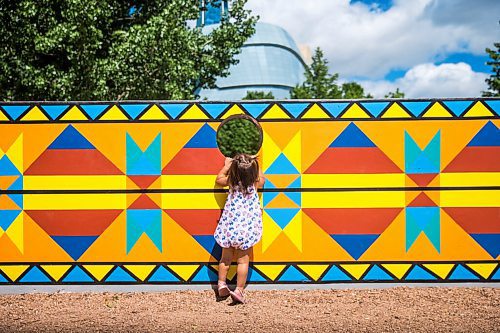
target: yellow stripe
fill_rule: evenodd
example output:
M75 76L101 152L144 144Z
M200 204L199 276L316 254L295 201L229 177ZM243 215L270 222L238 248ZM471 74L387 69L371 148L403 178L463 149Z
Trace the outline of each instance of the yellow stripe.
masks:
M126 209L126 194L26 194L24 197L24 210L57 210L80 209Z
M161 180L162 188L165 189L212 189L215 185L215 181L216 177L213 175L162 175Z
M383 188L392 187L405 187L405 174L302 174L302 188L362 188L379 187Z
M308 192L302 193L302 208L372 208L395 207L405 207L405 192L401 191L374 191L366 192L356 191L348 192L341 191L337 192Z
M500 191L498 190L485 191L477 190L461 190L459 191L441 191L440 196L440 201L441 207L500 207Z
M441 186L445 187L464 186L500 186L500 173L441 173L439 181Z
M227 195L228 194L222 193L162 193L162 208L165 209L218 209L223 208Z
M24 176L24 189L27 190L107 190L126 189L126 176L122 175L102 175L82 176L66 176Z

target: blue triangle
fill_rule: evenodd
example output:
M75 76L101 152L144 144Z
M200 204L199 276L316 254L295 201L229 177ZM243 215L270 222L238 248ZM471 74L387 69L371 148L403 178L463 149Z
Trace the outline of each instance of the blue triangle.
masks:
M120 107L133 119L137 118L139 114L145 110L150 104L120 104Z
M490 279L491 280L500 280L500 269L497 269L496 271Z
M70 105L41 105L42 109L48 113L52 120L54 120L62 114L69 106Z
M414 266L414 267L405 278L405 281L410 281L415 280L419 281L426 280L437 280L437 278L422 268L418 266Z
M51 144L47 149L95 149L95 147L81 134L71 125L68 125L64 130Z
M376 147L376 145L358 128L355 124L351 122L337 138L330 144L329 148L336 147L356 147L354 148L363 147Z
M199 105L204 108L203 109L209 113L212 118L216 118L223 112L228 108L229 104L227 103L222 103L224 104L218 103L204 103Z
M216 135L216 131L206 123L202 127L188 142L183 148L217 148Z
M353 258L357 260L375 241L379 236L375 234L343 234L339 235L329 235L347 251Z
M3 105L2 107L13 120L17 120L22 113L27 110L30 106L28 105L10 105L12 106Z
M8 197L17 204L19 208L23 209L23 194L7 194Z
M500 146L500 129L495 126L490 120L474 137L468 145L469 146Z
M488 100L484 101L494 112L497 116L500 115L500 100Z
M249 267L247 279L247 281L252 282L265 282L267 281L264 277L251 267Z
M0 208L0 228L5 231L7 230L14 221L19 215L21 212L21 210L1 210Z
M212 270L206 266L202 266L202 267L198 272L191 280L190 282L214 282L218 281L218 275Z
M374 265L363 278L363 281L392 281L395 279L392 277L386 272L382 269L376 265Z
M296 118L311 104L309 103L282 103L281 106L289 112L295 118Z
M417 101L415 102L401 102L401 103L410 113L416 117L420 116L426 108L430 105L431 101L422 102L424 101Z
M209 253L215 258L218 260L221 258L222 250L222 248L216 242L213 235L193 235L193 238Z
M127 175L161 175L161 163L154 163L149 159L145 153L142 153L138 159L129 165L127 165Z
M333 117L338 117L338 115L342 113L347 107L350 103L340 102L338 103L321 103L321 106L327 110Z
M374 117L378 117L381 113L389 104L389 102L361 102L363 103L359 103L370 112Z
M484 249L495 259L500 255L500 234L470 234L471 237Z
M256 118L261 114L262 114L264 110L268 108L270 104L268 103L247 103L240 105L245 108L245 109L252 117Z
M19 176L9 187L8 190L22 190L23 188L23 176Z
M74 260L78 260L80 256L84 253L97 238L99 236L51 236L53 240L67 252Z
M62 281L63 282L84 283L94 282L94 280L85 272L78 266L75 266Z
M278 196L279 192L263 192L263 205L264 207L275 198ZM264 184L264 189L275 189L276 187L272 182L267 179L266 180Z
M0 276L0 284L5 283L9 283L9 282L6 278L1 275Z
M455 116L459 117L472 103L472 101L469 101L466 100L462 101L443 101L443 103Z
M449 278L447 279L452 280L479 280L479 277L478 277L470 271L461 265L459 264L453 271Z
M90 105L80 105L81 108L93 119L97 118L109 105L107 104L104 105L100 104L92 104Z
M300 174L300 173L295 167L287 158L282 152L278 157L272 164L265 172L267 174Z
M268 213L275 222L279 225L281 229L284 229L297 214L298 213L300 209L298 208L268 208L270 209L265 209L266 213Z
M179 282L180 280L164 267L160 266L151 276L148 280L148 282Z
M24 283L42 283L51 282L51 281L43 272L42 273L38 267L34 266L19 280L19 282Z
M308 278L293 266L290 266L280 277L277 281L284 282L307 282L311 280Z
M437 165L426 156L425 153L421 153L413 162L413 163L409 165L405 168L405 172L409 174L418 174L435 173L439 173L440 171L440 167L441 166Z
M125 271L120 267L116 267L114 271L106 278L105 282L137 282L137 280L133 278L130 274Z
M300 192L284 192L284 194L300 207L301 205L301 197L302 193Z
M160 105L170 116L170 117L174 119L178 117L190 104L184 103L182 104L160 104Z
M0 160L0 175L3 176L12 176L21 175L20 171L19 171L6 155L4 155Z
M327 272L321 279L321 282L336 282L347 281L351 281L353 280L336 266L332 266Z

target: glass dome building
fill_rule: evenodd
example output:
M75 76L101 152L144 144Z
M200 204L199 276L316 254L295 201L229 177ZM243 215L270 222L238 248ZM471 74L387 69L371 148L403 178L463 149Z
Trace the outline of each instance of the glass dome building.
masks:
M247 91L256 91L271 92L276 99L289 98L291 89L304 81L304 73L306 65L302 57L298 46L289 34L279 26L265 23L257 23L255 27L256 32L243 46L241 52L237 57L239 64L230 67L230 76L217 79L216 89L204 89L199 92L200 99L215 100L239 100L246 96ZM216 10L209 8L202 13L201 20L204 24L204 31L210 31L219 21L216 14L224 15L228 7L223 5Z

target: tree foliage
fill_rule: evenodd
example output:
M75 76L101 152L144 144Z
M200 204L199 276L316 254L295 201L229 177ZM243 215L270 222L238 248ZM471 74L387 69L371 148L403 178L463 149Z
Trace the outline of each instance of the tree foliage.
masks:
M397 88L395 92L390 92L383 97L388 98L392 98L394 99L399 98L403 98L405 97L405 93L399 90L399 88Z
M254 155L259 151L261 140L261 132L254 122L248 119L242 118L233 118L235 119L230 119L221 126L219 128L217 132L217 143L220 150L224 156L233 158L238 153L244 153Z
M256 20L244 6L247 0L233 0L229 17L208 33L203 33L201 28L192 27L187 23L199 17L199 0L193 0L6 0L0 0L0 84L0 100L106 100L129 99L193 99L198 88L213 88L217 77L227 76L229 66L238 62L234 58L247 38L253 34ZM130 15L131 5L139 9Z
M319 47L316 48L313 56L311 65L306 68L305 75L305 80L303 84L299 85L292 89L291 94L291 99L344 99L367 98L371 98L370 94L366 95L362 86L355 82L349 82L345 83L340 86L337 83L339 75L338 73L330 74L329 71L328 62L324 57L323 51Z
M269 91L270 92L258 91L247 91L247 95L242 99L245 100L261 100L274 99L274 95Z
M491 74L489 78L486 79L486 84L487 82L489 91L484 91L483 94L484 97L500 97L500 43L494 43L496 50L488 48L486 48L486 52L487 52L491 60L486 63L488 65L492 67L493 74Z

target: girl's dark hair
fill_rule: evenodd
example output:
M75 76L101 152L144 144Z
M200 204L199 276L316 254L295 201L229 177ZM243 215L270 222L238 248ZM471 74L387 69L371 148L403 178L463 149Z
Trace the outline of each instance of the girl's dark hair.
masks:
M257 181L259 177L259 165L256 157L247 154L241 153L235 156L232 163L228 173L228 183L231 188L238 187L242 191L244 195L248 195L248 187L254 185Z

